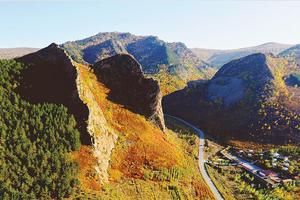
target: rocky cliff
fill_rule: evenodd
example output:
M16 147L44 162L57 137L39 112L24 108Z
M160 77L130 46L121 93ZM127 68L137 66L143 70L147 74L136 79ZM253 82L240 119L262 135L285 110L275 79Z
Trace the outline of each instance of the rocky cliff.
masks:
M78 90L76 84L77 72L72 61L65 52L54 43L49 46L36 52L17 59L20 62L24 63L27 67L22 73L21 83L18 89L17 89L21 96L32 103L49 103L62 104L67 107L69 112L74 115L77 123L77 127L81 133L81 140L83 144L91 144L91 138L87 131L87 126L86 122L88 118L88 109L79 97Z
M78 76L76 81L79 94L80 97L87 106L89 111L88 124L88 132L92 137L93 149L93 153L97 160L97 164L95 167L99 177L100 182L103 183L107 182L109 177L108 173L108 169L110 164L111 156L112 151L115 146L115 141L116 143L118 137L114 130L109 126L100 106L98 104L95 96L92 90L86 81L84 72L89 70L88 68L86 69L82 66L77 66Z
M163 130L165 129L164 121L161 103L161 99L162 97L159 86L157 81L156 81L151 78L145 78L141 66L132 56L125 54L120 54L115 56L105 59L95 64L93 68L99 80L105 84L110 90L108 97L112 101L123 105L130 110L136 113L143 115L147 118L154 122Z
M106 121L109 116L102 111L103 101L99 101L98 95L102 95L103 91L94 89L98 83L104 84L108 87L109 93L107 98L112 102L116 102L124 108L144 116L155 123L160 129L164 130L165 128L161 104L161 100L162 96L157 81L145 77L138 62L128 55L117 55L99 62L93 67L94 71L90 67L78 64L72 61L63 49L55 44L51 45L35 53L30 54L20 58L18 60L26 65L25 70L22 72L21 83L17 90L20 95L32 103L49 103L62 104L67 107L69 112L74 115L77 123L77 127L81 134L81 140L83 144L87 144L92 146L94 155L97 159L97 163L94 167L98 173L100 182L103 183L107 182L109 178L108 170L110 166L111 155L117 141L118 135L114 127L111 127L111 122Z

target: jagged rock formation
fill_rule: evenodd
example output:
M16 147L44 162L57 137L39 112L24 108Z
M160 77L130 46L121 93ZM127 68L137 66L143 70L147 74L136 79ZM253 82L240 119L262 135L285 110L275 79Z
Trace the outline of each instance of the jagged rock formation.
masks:
M163 103L165 112L191 121L207 131L220 137L235 137L241 139L253 139L262 140L270 142L288 142L291 138L295 138L299 132L299 116L287 107L284 102L288 102L289 92L285 83L284 78L288 72L289 64L286 60L274 57L273 55L260 54L255 54L236 60L230 62L222 67L215 75L212 79L206 82L195 82L183 90L176 92L165 97Z
M161 99L162 97L158 83L158 82L150 78L145 78L140 65L132 56L125 54L120 54L103 60L95 64L93 68L100 82L102 82L111 90L108 97L113 101L119 103L123 105L130 110L139 114L143 115L147 118L153 121L163 130L165 129L164 121L161 104Z
M110 165L111 154L118 137L113 128L108 124L94 93L86 82L88 78L83 78L77 64L72 61L67 55L64 50L55 44L51 45L37 52L25 56L18 59L18 61L23 63L27 66L22 73L21 83L17 90L22 97L33 103L49 103L62 104L67 107L69 112L75 116L78 128L81 134L82 143L92 145L94 155L97 159L96 171L98 172L100 182L104 183L108 181L108 169ZM165 128L161 104L161 93L157 81L144 77L141 67L133 57L128 55L117 55L97 63L94 67L95 73L98 77L100 81L107 85L111 91L109 98L123 105L127 108L146 117L157 124L161 129Z
M78 72L78 76L76 81L79 94L80 97L87 106L89 110L88 125L88 132L92 137L93 147L93 151L94 155L97 159L97 163L96 170L98 173L100 182L103 183L107 182L109 177L108 173L108 169L110 164L111 154L116 142L118 137L114 130L110 128L102 111L95 98L91 90L88 86L83 80L83 78L79 68L77 68Z
M47 102L51 103L62 104L67 107L69 112L74 115L81 135L81 140L83 144L92 145L94 154L97 159L96 171L98 172L100 182L103 183L108 181L108 170L111 152L117 139L117 135L109 127L101 110L88 87L86 87L82 80L79 72L76 68L75 64L59 46L53 43L49 46L35 53L17 59L28 66L22 74L21 84L18 91L24 98L33 103L43 103Z
M87 126L86 121L88 118L88 110L79 97L76 85L77 72L72 62L63 49L60 48L54 43L49 46L36 52L17 59L18 61L23 63L28 66L22 74L22 78L21 83L17 90L23 98L33 103L45 103L45 102L58 104L62 104L67 107L69 112L74 115L77 123L77 127L81 133L81 140L83 144L91 144L91 139L87 131Z

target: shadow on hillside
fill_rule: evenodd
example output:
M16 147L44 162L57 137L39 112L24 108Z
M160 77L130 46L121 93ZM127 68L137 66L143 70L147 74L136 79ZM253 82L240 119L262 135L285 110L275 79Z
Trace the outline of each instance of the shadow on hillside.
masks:
M69 113L73 115L76 121L76 127L80 132L81 144L91 145L91 137L87 130L87 123L89 111L86 105L80 100L76 85L76 71L72 64L65 62L65 60L58 55L55 59L49 59L48 54L42 55L44 54L35 53L20 58L17 60L29 66L22 72L22 76L20 81L20 85L17 90L21 97L30 102L35 104L42 103L48 103L61 104L67 107Z
M118 55L105 59L94 65L94 70L98 81L104 84L110 91L107 98L113 102L121 105L125 108L135 113L143 115L147 117L151 116L156 112L157 106L159 102L159 87L157 82L152 79L145 78L140 68L140 65L131 57L127 55Z

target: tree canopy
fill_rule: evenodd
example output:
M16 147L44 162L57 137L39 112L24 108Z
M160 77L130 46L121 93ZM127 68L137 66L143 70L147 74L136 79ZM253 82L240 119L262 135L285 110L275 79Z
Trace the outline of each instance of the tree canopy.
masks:
M67 108L61 105L49 104L32 104L22 99L14 90L19 84L21 74L25 66L13 60L0 60L0 199L60 199L68 196L72 193L73 189L78 183L76 176L77 167L75 163L67 159L67 153L80 148L80 132L75 128L76 124L74 117L67 112Z

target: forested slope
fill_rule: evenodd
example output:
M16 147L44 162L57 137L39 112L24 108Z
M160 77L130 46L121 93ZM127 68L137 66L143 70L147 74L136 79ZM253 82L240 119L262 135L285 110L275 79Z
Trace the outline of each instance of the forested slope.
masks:
M80 148L80 144L79 131L75 128L76 124L74 117L68 114L66 109L63 105L47 104L31 104L21 98L14 90L20 84L18 82L21 72L26 67L16 61L0 60L0 150L0 199L59 199L67 197L71 194L74 187L78 182L75 175L77 172L76 164L67 160L66 153Z

